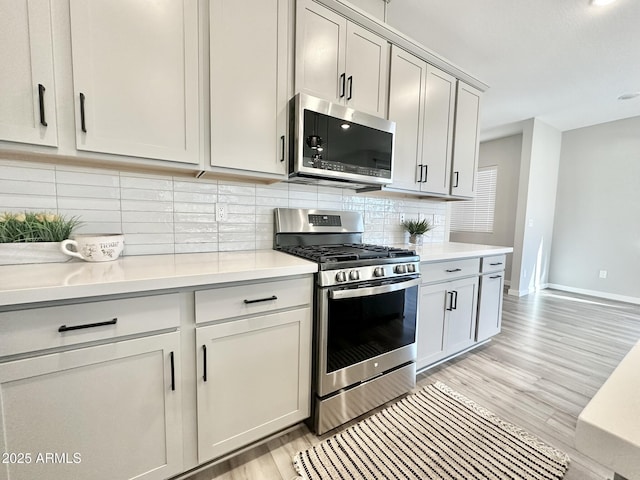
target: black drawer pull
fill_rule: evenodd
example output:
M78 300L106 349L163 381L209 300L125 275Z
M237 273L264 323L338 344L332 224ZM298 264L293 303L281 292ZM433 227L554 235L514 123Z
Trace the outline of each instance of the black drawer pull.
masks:
M447 295L450 295L449 302L449 307L446 307L447 312L448 311L452 311L453 310L454 292L452 291L448 292L447 291Z
M170 358L171 378L171 390L175 392L175 376L174 355L174 351L170 352Z
M454 269L450 269L444 270L448 273L452 273L462 271L462 269L461 268L458 268Z
M203 381L206 382L207 380L207 349L206 345L202 345L203 351Z
M452 309L455 310L457 309L458 291L453 291L454 295L454 297Z
M266 298L257 299L253 300L249 300L245 299L244 302L246 304L250 304L262 302L277 300L278 297L274 295L273 296Z
M63 332L90 328L111 325L115 325L117 322L117 318L113 318L113 319L108 321L102 322L93 323L67 327L66 325L59 326L58 332Z
M494 276L490 276L489 279L495 279L502 278L502 276L500 275L496 275Z
M503 264L502 262L498 262L496 263L491 263L488 265L493 266L498 266Z
M40 124L43 126L47 127L48 125L45 119L44 93L46 89L45 88L42 84L38 84L39 104Z

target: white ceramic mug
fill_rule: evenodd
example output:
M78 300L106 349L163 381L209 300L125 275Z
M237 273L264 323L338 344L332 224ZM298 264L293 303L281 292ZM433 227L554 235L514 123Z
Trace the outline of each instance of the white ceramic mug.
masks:
M84 235L76 235L71 239L64 240L61 244L61 251L66 254L90 262L102 262L116 260L121 253L124 247L124 235L120 234L104 234L102 235L90 234Z

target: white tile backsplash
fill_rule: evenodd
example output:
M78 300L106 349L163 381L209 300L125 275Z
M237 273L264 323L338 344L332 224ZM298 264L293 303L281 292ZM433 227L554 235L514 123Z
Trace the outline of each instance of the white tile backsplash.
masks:
M447 209L444 202L404 198L376 197L336 188L311 185L279 183L267 185L219 180L188 178L114 171L87 167L74 167L4 160L0 160L0 211L44 210L79 217L83 224L79 232L90 233L109 232L125 234L125 255L207 252L238 250L269 249L273 247L273 210L278 207L309 208L357 211L363 215L365 227L364 241L377 244L404 243L405 236L399 223L401 214L413 219L421 215L439 224L424 241L438 243L444 241ZM216 222L215 209L217 202L227 206L227 220Z

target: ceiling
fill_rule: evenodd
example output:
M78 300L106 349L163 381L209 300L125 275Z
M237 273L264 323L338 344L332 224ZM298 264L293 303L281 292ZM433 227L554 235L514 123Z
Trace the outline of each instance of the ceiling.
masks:
M481 126L483 140L520 132L519 122L535 117L562 131L640 115L640 97L624 101L616 99L623 93L640 92L640 0L619 0L607 6L597 7L583 0L391 0L386 7L386 22L490 86L483 99Z

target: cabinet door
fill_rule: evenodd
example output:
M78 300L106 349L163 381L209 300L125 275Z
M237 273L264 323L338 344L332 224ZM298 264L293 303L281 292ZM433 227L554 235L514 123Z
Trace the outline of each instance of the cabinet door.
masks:
M192 163L199 162L198 121L198 25L197 0L71 0L71 22L74 96L76 116L76 142L78 150L83 150Z
M349 21L347 25L346 80L346 104L354 109L372 114L381 117L386 118L388 68L389 62L389 45L386 40L371 32Z
M499 333L501 328L502 302L503 298L504 276L502 272L480 276L480 287L478 311L476 341L483 341Z
M416 164L422 150L423 128L423 110L425 91L427 64L423 61L399 48L392 46L389 103L389 119L396 122L396 133L394 139L395 145L392 187L402 189L420 191L421 168Z
M197 363L198 461L202 462L218 457L302 420L310 414L310 307L285 312L225 322L196 329Z
M0 470L0 480L24 480L54 478L71 480L164 479L182 471L182 439L181 394L176 375L180 372L179 333L170 333L9 362L0 365L0 451L31 453L31 464L4 464ZM58 454L57 462L40 460L38 454Z
M449 183L451 168L451 163L455 106L455 98L456 78L428 64L426 79L426 93L424 117L424 127L421 162L424 167L424 176L421 185L421 191L434 193L449 194Z
M0 76L0 139L4 140L51 146L57 146L56 114L52 46L50 5L48 0L0 0L0 50L0 63L3 67Z
M447 291L446 284L434 284L436 285L421 286L420 292L419 315L417 335L417 369L423 368L445 357L444 331L447 302Z
M464 197L472 197L475 193L475 177L477 166L477 160L479 144L479 117L481 92L476 89L458 81L457 91L453 157L452 167L451 190L452 195Z
M285 139L287 95L287 56L288 0L257 0L240 2L235 0L213 0L210 5L211 109L211 165L235 169L285 175Z
M447 317L445 336L447 355L453 354L473 345L475 341L476 322L478 287L478 277L460 280L448 283L447 288L447 293L449 297L447 305Z
M296 18L296 51L295 88L297 92L303 92L340 104L345 96L346 80L345 64L347 19L310 0L298 2Z

